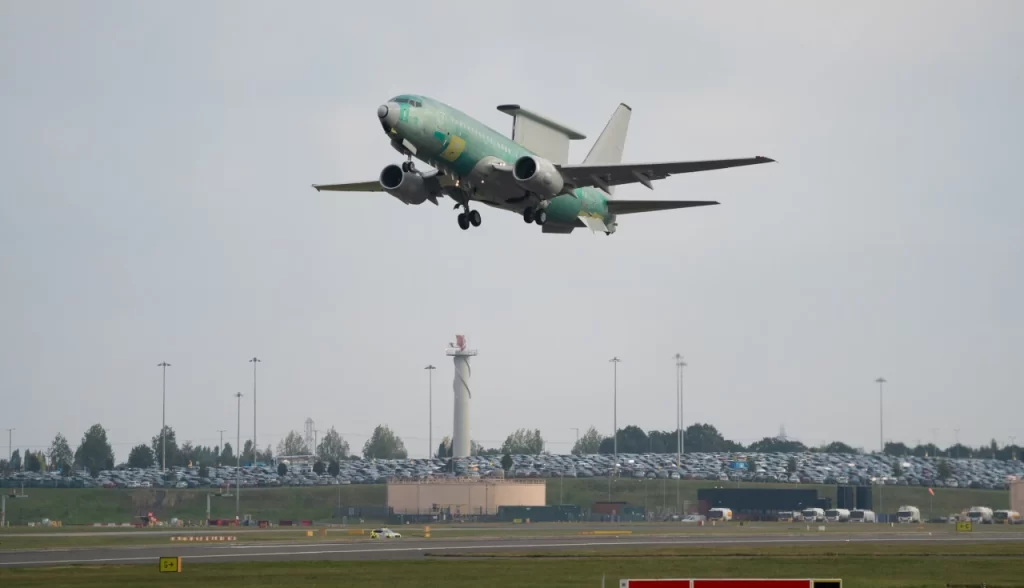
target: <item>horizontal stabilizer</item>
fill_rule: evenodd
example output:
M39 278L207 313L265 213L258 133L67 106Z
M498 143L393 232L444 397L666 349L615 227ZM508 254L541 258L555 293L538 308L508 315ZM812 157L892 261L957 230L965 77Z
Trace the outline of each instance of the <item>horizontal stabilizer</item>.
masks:
M701 206L716 205L720 202L712 201L666 201L644 200L610 200L607 203L609 213L617 215L657 211Z

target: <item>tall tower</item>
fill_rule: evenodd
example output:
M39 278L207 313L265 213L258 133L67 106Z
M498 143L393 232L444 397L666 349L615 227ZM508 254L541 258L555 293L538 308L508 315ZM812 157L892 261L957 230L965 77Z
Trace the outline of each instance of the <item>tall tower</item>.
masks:
M309 450L310 454L315 454L316 450L314 446L315 441L314 438L314 426L315 424L312 418L308 418L305 420L304 443Z
M477 355L477 351L466 349L465 335L456 335L456 342L453 346L450 342L446 355L454 357L454 411L452 445L452 456L456 458L469 457L471 448L469 405L471 397L470 384L471 370L469 362L469 357Z

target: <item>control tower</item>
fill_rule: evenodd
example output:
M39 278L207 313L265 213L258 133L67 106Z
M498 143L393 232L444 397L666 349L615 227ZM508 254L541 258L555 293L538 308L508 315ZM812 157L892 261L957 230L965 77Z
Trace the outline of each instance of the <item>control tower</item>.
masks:
M452 445L452 456L456 458L469 457L471 448L470 429L470 418L469 414L471 394L470 387L471 368L469 362L470 357L477 355L477 351L466 349L465 335L456 335L456 341L454 345L450 343L446 355L454 357L454 411Z

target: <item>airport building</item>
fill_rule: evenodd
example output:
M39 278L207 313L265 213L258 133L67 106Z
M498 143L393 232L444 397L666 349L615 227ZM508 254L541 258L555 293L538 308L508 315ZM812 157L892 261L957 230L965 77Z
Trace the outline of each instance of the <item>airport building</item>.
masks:
M1020 513L1024 513L1024 480L1018 480L1010 483L1010 497L1009 506L1010 510L1014 510Z
M520 479L484 478L461 477L457 478L443 478L427 481L390 480L387 484L387 504L394 515L435 515L446 518L468 516L497 515L500 507L523 507L544 506L546 502L546 484L544 479L524 478Z

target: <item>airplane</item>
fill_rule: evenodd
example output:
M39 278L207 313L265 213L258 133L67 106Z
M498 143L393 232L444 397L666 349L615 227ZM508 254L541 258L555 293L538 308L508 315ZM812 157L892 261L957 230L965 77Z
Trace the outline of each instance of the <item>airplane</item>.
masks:
M514 104L497 106L498 110L514 118L511 139L447 104L426 96L405 93L392 98L377 108L378 119L393 148L408 159L400 165L392 164L384 167L377 181L313 185L317 191L364 192L385 192L407 205L419 205L428 200L438 206L438 197L447 196L455 200L455 209L463 208L457 219L461 230L481 226L481 214L471 203L478 203L521 214L525 222L540 225L543 233L567 234L580 227L611 235L616 231L618 215L720 204L715 201L616 200L613 193L617 185L639 183L653 191L653 182L678 174L774 162L768 157L653 163L620 163L632 110L627 104L619 104L581 165L568 163L569 141L585 139L585 135L537 113ZM435 169L422 172L417 169L413 157Z

